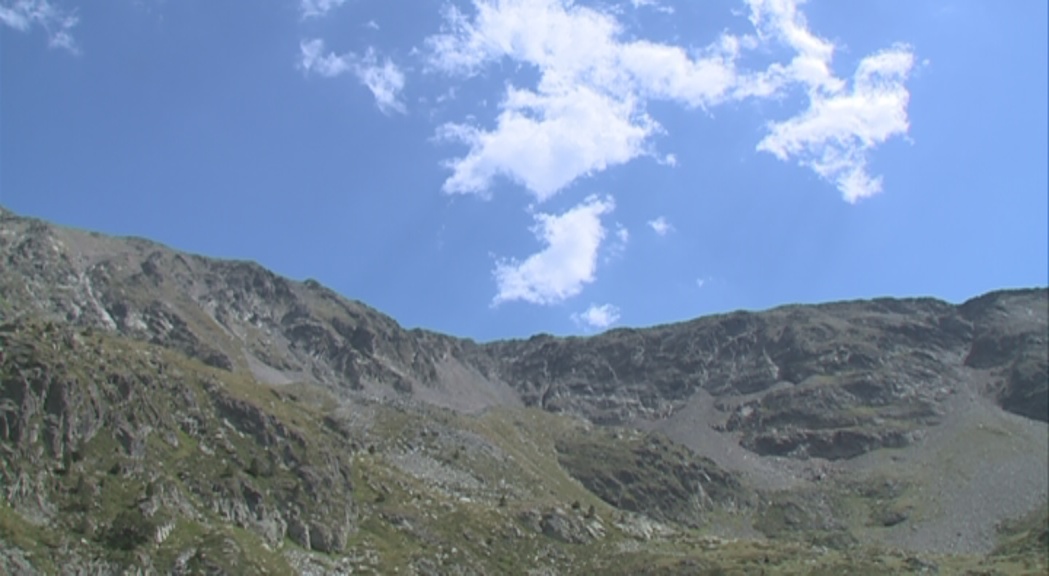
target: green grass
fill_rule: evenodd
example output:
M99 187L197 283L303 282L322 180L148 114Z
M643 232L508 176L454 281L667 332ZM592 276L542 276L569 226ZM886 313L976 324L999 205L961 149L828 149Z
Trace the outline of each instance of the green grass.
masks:
M39 569L50 573L57 572L53 559L63 540L61 535L47 528L30 523L14 510L5 502L0 501L0 540L22 551L29 560Z
M62 342L69 329L28 322L20 334L0 333L19 350L21 364L6 363L0 376L5 380L36 374L29 365L49 367L42 377L77 383L79 393L88 394L92 384L111 421L63 463L63 475L47 472L57 465L50 457L30 458L3 452L1 457L33 472L52 474L48 497L61 513L47 529L30 523L6 504L0 504L0 539L27 553L44 573L54 572L64 546L85 555L101 555L128 567L138 565L140 555L151 557L157 571L169 571L181 556L192 570L223 569L233 573L294 574L290 555L303 555L322 565L333 565L338 557L304 551L289 540L269 546L250 528L234 526L214 513L206 502L216 487L257 490L268 507L292 502L307 514L336 514L351 498L357 524L347 541L347 556L373 559L375 573L406 572L422 561L443 572L462 564L484 573L520 574L541 564L563 573L641 574L672 573L721 574L885 574L908 572L905 554L848 544L821 551L812 542L831 544L844 535L876 532L882 515L917 506L906 481L892 488L873 477L866 485L828 488L819 507L804 493L763 494L772 505L758 512L749 492L723 478L705 488L717 504L736 497L742 514L717 507L704 511L705 523L694 530L676 525L670 535L640 540L616 525L623 513L609 503L629 497L648 510L647 496L663 494L665 511L686 504L671 495L690 489L688 470L716 477L717 468L667 440L630 430L593 427L576 419L532 409L498 408L473 417L435 408L342 405L331 393L310 385L265 386L246 374L213 369L172 351L99 333L81 334L82 344L71 349ZM1008 575L1045 568L1036 555L1042 538L1037 519L1005 529L999 551L991 557L931 557L943 571L998 570ZM164 543L143 542L133 552L116 550L107 539L113 520L139 521L135 511L158 486L180 494L197 512L192 518L165 504L153 518L140 518L152 528L172 518L175 528ZM566 544L535 531L521 516L557 508L580 519L592 505L606 535L583 544ZM471 475L480 485L466 500L430 479L411 476L395 465L397 455L410 444L451 472ZM267 419L267 433L281 437L273 447L260 446L249 425L223 423L216 408L222 398L235 399ZM129 457L112 432L117 415L136 429L146 422L153 427L141 462ZM325 484L340 479L337 474L322 475L320 498L303 492L299 468L346 471L353 491ZM745 531L755 519L773 541L722 541L709 537L730 527ZM596 489L592 479L612 476L625 471L636 480L620 484L618 495ZM344 430L324 423L326 416L362 410L360 421ZM828 529L817 521L824 508L844 525L841 530ZM106 381L113 374L132 382L130 395ZM190 434L181 423L190 414L199 420L199 434ZM251 461L270 463L270 454L283 466L252 468ZM44 418L38 414L30 424L41 427ZM437 436L420 434L424 428L441 432ZM165 434L177 438L177 447L165 441ZM977 434L997 438L993 429ZM220 431L228 442L215 440Z
M1004 524L999 531L1000 542L992 554L995 558L1008 559L1027 558L1036 560L1040 559L1043 566L1049 563L1047 556L1049 552L1049 505L1043 504L1041 508L1034 511L1023 517Z

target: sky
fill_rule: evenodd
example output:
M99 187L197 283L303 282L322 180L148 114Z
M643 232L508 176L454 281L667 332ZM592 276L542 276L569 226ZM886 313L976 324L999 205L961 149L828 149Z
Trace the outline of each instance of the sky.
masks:
M191 253L257 262L288 278L315 280L391 315L401 323L484 341L542 333L586 335L621 326L641 327L736 310L856 298L932 296L956 303L991 290L1049 284L1047 3L1040 0L932 0L920 2L844 2L829 0L417 0L268 0L260 3L201 0L0 0L0 205L19 214L115 235L143 236Z

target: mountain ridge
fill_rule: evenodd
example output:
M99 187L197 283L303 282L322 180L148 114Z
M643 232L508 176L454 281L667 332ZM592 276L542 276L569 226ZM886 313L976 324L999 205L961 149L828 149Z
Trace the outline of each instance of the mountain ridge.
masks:
M1034 286L1017 286L997 288L959 300L952 300L926 294L917 294L906 296L883 295L829 300L785 302L762 307L730 309L677 320L664 321L649 325L630 326L622 325L610 327L597 332L581 334L574 333L556 334L542 331L526 335L480 339L472 336L455 334L431 327L401 325L395 317L358 299L351 298L336 291L312 277L297 279L272 271L258 260L239 257L216 256L198 252L183 250L173 245L135 234L125 235L112 235L77 226L69 226L51 222L39 217L21 215L0 204L0 218L32 225L61 229L72 233L142 245L192 258L260 269L289 282L305 285L326 291L338 297L365 307L394 321L404 330L427 332L482 345L491 343L523 341L535 338L585 339L619 331L655 329L677 326L705 318L721 317L737 314L758 314L799 307L845 306L862 303L885 301L924 302L935 302L956 306L963 306L972 302L999 294L1039 292L1049 288Z
M465 546L475 573L498 573L475 538L468 546L434 512L460 514L503 535L489 544L518 562L510 573L539 564L556 573L609 568L601 558L621 558L627 542L657 541L674 555L710 535L782 546L800 559L811 553L789 548L799 541L829 547L849 566L867 565L854 551L865 545L941 555L948 564L995 550L998 524L1034 514L1046 500L1049 403L1049 289L996 290L955 305L932 298L859 300L726 313L645 328L617 328L584 338L543 335L482 343L417 328L410 329L362 302L350 300L311 280L293 281L248 261L221 260L186 254L142 238L115 238L20 217L0 208L0 360L4 389L0 402L0 480L14 517L0 509L0 544L7 524L50 533L65 554L103 558L105 566L151 566L174 530L174 555L224 546L235 559L260 545L273 565L320 562L333 571L347 552L369 553L362 565L419 567ZM117 507L92 511L70 497L101 492ZM544 560L518 558L512 544L528 542ZM745 549L715 545L733 567ZM202 455L198 467L183 462L188 446ZM1040 521L1016 524L1038 539ZM64 505L72 511L73 526L54 515ZM380 543L395 534L403 549L391 550ZM172 472L156 473L145 462L164 463ZM28 499L28 486L38 487L45 500ZM116 489L98 487L109 477L120 478ZM84 535L84 546L65 539L64 533ZM315 494L340 505L321 507ZM801 569L783 559L785 573Z

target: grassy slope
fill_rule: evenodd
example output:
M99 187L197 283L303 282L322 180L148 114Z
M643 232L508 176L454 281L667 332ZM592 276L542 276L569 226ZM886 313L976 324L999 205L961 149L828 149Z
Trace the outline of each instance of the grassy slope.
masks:
M530 409L499 409L473 418L437 409L345 404L310 386L267 387L242 376L211 369L171 351L97 334L74 334L65 329L31 321L5 333L1 377L5 387L34 373L33 365L53 380L100 386L110 415L149 421L154 430L146 439L144 460L131 457L112 433L112 421L59 464L45 455L32 456L39 445L3 440L3 488L9 488L17 471L43 478L57 512L44 522L8 503L0 504L0 540L23 551L43 574L72 560L95 557L119 565L141 565L148 558L163 573L180 563L192 570L232 573L296 574L308 564L382 573L427 567L442 573L458 566L479 573L523 573L537 565L568 573L737 573L770 574L903 573L914 570L918 562L903 553L859 547L832 549L791 538L762 541L732 541L714 537L717 525L640 535L646 522L612 507L576 479L596 470L637 465L638 446L649 440L621 430L622 437L594 431L579 421ZM248 474L249 463L274 452L217 415L212 402L219 395L250 403L308 442L294 452L301 461L317 465L330 459L343 460L350 473L358 519L343 556L307 552L288 540L270 547L253 528L225 522L203 499L207 486L230 481L248 483L263 492L275 507L280 499L294 499L297 476L278 467L269 475ZM1015 574L1044 572L1044 524L1035 521L1010 527L1000 552L986 559L972 557L926 558L949 572L976 570ZM599 525L602 535L576 545L537 532L527 518L556 509L580 525ZM112 536L120 522L141 522L145 531L172 522L171 534L160 545L148 538L130 545ZM153 516L136 512L144 499L161 487L184 496L193 514L166 503ZM187 390L200 407L201 433L188 434L175 418L194 411L184 400ZM642 466L634 471L644 484L626 490L659 491L661 479ZM431 461L436 472L406 473L404 462ZM372 414L340 429L326 416L354 415ZM474 478L463 488L441 476ZM125 388L100 384L111 380L129 383ZM731 520L716 510L711 522ZM894 496L877 493L878 499L892 503Z

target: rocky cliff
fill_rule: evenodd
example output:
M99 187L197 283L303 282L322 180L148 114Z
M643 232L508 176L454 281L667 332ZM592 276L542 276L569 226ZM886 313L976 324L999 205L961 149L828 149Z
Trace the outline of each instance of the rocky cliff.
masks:
M422 330L409 330L364 304L346 299L315 282L284 279L253 263L216 260L178 252L145 239L108 237L0 212L0 485L6 499L0 513L0 568L14 572L116 573L128 566L163 572L229 571L239 564L263 571L328 572L401 566L427 574L462 565L479 574L540 569L556 572L662 566L673 572L684 550L706 545L709 568L737 566L759 540L781 542L764 557L787 573L805 556L792 542L817 542L836 551L818 562L865 566L864 546L951 556L940 562L968 562L964 554L1020 549L994 557L998 563L1045 561L1027 547L1002 548L996 526L1021 526L1009 538L1039 538L1046 495L1049 405L1049 293L1046 289L1000 291L956 305L932 299L882 299L727 314L645 329L619 329L586 339L545 336L483 344ZM654 539L663 543L643 551L627 543Z

